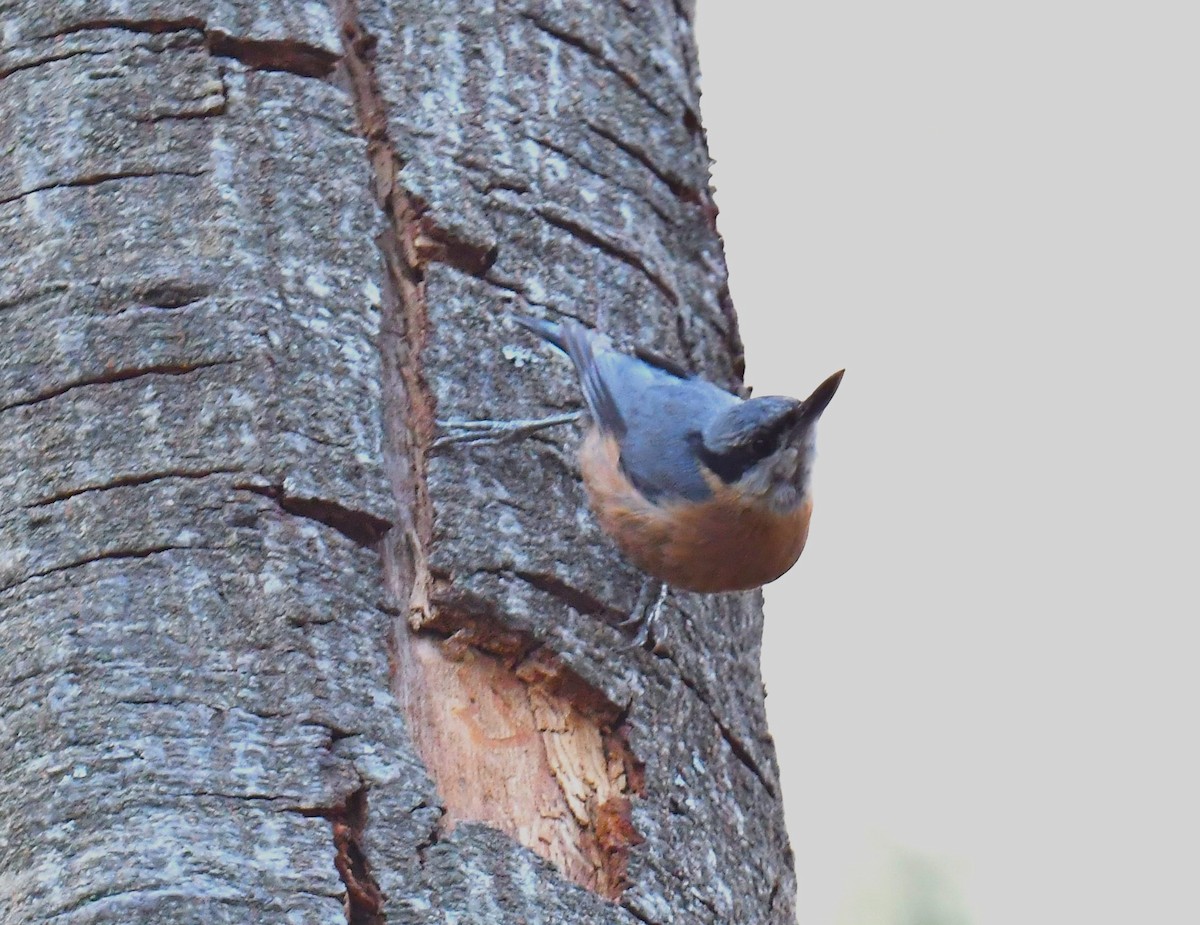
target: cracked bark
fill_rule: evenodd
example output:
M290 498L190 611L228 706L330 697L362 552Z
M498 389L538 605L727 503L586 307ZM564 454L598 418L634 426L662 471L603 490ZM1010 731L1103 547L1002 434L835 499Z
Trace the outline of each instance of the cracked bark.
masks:
M486 445L441 440L437 421L525 420L579 405L568 371L507 321L509 311L569 313L735 387L741 359L707 181L688 4L466 4L409 0L294 4L276 0L9 0L0 62L0 482L0 920L7 922L310 922L786 923L794 887L758 673L759 598L670 596L654 652L633 648L612 624L631 611L641 584L583 511L570 426Z
M0 205L12 203L32 194L71 187L84 187L134 178L146 178L160 176L177 176L196 177L201 176L201 172L162 170L164 171L127 171L81 177L60 182L46 183L0 198Z

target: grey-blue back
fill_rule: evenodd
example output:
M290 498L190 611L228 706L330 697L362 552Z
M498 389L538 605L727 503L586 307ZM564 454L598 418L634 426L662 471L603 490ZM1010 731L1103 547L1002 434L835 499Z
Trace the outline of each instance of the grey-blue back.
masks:
M713 494L702 475L694 446L700 432L715 417L742 400L703 379L679 377L671 372L593 341L592 361L620 416L620 423L606 421L591 409L599 424L618 439L623 470L635 487L654 502L682 499L701 502Z

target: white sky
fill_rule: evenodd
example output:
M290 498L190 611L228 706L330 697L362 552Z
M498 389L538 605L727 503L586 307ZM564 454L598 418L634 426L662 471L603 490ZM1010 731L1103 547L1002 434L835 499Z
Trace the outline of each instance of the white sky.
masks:
M797 865L802 925L907 924L892 863L898 855L924 859L960 897L971 925L1200 924L1200 680L1197 401L1200 396L1200 8L1186 4L1092 2L896 3L868 0L797 4L700 0L698 27L707 125L732 283L756 394L804 394L836 368L849 371L821 426L814 529L800 565L768 590L765 672Z

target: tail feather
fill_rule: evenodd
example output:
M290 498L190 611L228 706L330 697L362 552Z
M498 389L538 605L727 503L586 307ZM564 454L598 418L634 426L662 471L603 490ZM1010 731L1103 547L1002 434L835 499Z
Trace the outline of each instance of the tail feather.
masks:
M586 402L595 421L602 429L620 437L626 433L626 425L610 389L606 383L596 357L596 346L601 337L571 318L559 324L516 315L512 315L514 321L550 343L568 356L575 366Z
M562 325L539 319L514 314L510 316L516 323L550 343L566 354L566 346L562 334Z

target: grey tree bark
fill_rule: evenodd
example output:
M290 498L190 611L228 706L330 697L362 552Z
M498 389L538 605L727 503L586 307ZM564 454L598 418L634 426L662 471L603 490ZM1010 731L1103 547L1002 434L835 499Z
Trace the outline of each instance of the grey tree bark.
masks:
M641 580L596 530L579 487L571 427L485 444L438 441L453 421L526 419L578 407L571 372L511 324L511 312L574 315L736 387L740 363L700 121L689 1L572 3L445 0L0 0L0 922L19 923L790 923L794 885L759 671L760 596L668 596L653 652L634 646L612 623L633 609Z

